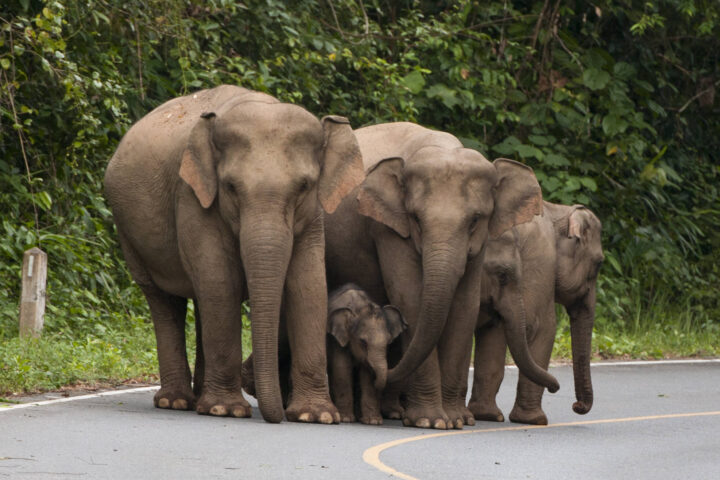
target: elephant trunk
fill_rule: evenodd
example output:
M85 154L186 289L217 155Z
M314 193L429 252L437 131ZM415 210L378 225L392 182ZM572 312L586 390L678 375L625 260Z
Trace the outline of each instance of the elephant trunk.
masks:
M242 228L240 234L241 252L249 293L256 396L261 413L266 422L277 423L282 421L284 413L279 381L278 358L278 333L281 304L286 274L293 246L293 238L291 229L287 227L284 220L271 221L265 218L260 222L244 222L248 227Z
M533 359L528 346L526 326L526 312L522 296L519 291L514 294L509 296L508 300L514 300L513 306L508 309L514 313L507 315L503 315L503 321L506 339L510 352L521 373L536 384L546 387L552 393L559 391L559 384L555 377L539 366Z
M595 289L593 285L587 295L579 302L568 309L570 319L574 382L577 401L573 405L573 411L579 414L586 414L591 410L593 402L593 392L590 368L591 342L595 313Z
M400 382L414 372L425 360L437 344L444 329L457 286L465 270L467 258L466 249L456 241L446 240L444 241L425 241L423 248L423 284L419 312L414 333L411 329L412 337L406 351L396 366L388 372L388 382L393 383ZM414 328L411 322L410 329Z
M387 365L387 359L385 346L383 345L382 351L372 352L368 352L368 365L375 376L374 386L376 390L381 391L385 388L388 370Z

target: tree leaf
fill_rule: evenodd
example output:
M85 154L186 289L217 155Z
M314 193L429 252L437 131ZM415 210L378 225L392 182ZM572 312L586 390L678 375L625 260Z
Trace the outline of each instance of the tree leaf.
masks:
M589 68L584 71L582 76L583 80L583 84L592 90L596 91L601 89L605 87L608 83L611 77L608 72L595 68Z
M406 86L411 93L416 94L420 93L425 86L426 82L422 73L416 70L410 73L402 78L402 84Z

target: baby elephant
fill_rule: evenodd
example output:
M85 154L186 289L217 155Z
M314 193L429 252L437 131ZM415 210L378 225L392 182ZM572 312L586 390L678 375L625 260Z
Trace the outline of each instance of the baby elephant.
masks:
M328 339L327 344L329 381L332 399L341 414L342 422L354 422L357 412L362 423L376 425L382 424L380 405L381 393L385 386L387 375L387 348L408 326L397 307L390 305L382 307L373 302L365 292L355 285L347 284L330 294L328 302ZM359 402L354 402L353 397L359 393Z

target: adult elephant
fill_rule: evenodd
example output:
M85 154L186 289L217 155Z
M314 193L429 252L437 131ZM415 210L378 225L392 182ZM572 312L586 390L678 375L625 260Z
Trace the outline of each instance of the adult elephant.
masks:
M531 352L536 362L546 368L551 356L556 331L555 302L565 306L570 317L574 378L576 399L572 409L580 415L589 412L593 403L593 392L590 371L591 340L594 321L596 280L603 258L601 239L601 222L590 210L580 205L566 206L544 202L544 217L537 216L532 222L516 227L495 240L488 242L484 267L482 303L476 334L475 368L471 399L468 406L477 420L504 421L504 416L496 404L495 398L504 374L505 346L505 332L493 318L502 322L517 316L527 317L528 333ZM543 390L522 374L518 380L516 400L509 417L512 422L532 424L547 424L548 420L541 406Z
M349 282L359 285L379 304L391 303L399 307L409 325L411 339L399 363L389 371L387 381L394 385L413 374L407 388L408 408L397 410L406 425L444 429L475 422L460 396L470 360L472 336L479 309L481 252L488 235L495 237L515 225L531 220L543 208L539 184L530 168L509 160L488 161L477 151L464 148L456 136L403 122L370 126L355 131L368 175L362 185L342 202L335 213L326 216L326 260L329 287L334 288ZM517 362L530 378L554 391L558 388L557 381L532 361L524 334L512 337L511 346ZM515 329L524 331L524 326L516 324Z
M108 166L105 177L105 192L112 209L126 263L149 303L157 340L161 387L153 399L157 408L196 409L200 414L250 416L251 409L241 392L241 303L249 297L257 392L260 410L266 422L280 422L286 413L288 420L330 423L339 421L339 414L329 398L326 375L325 328L327 301L324 261L324 236L322 208L331 213L343 197L364 178L358 145L347 121L341 117L326 117L321 121L301 107L283 103L270 96L227 84L168 101L140 120L126 133ZM278 379L277 343L281 303L294 359L292 401L284 413ZM184 327L187 299L194 299L202 315L194 393L185 350Z

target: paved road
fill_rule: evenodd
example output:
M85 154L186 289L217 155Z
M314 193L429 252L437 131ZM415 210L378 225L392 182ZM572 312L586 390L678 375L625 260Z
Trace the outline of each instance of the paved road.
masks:
M571 368L564 366L550 369L563 386L556 395L546 394L544 406L552 425L542 428L483 422L461 431L439 432L402 427L397 420L377 428L358 424L331 426L284 423L276 425L264 423L255 409L253 419L229 419L200 416L193 413L160 410L152 408L152 389L20 408L0 408L0 478L44 479L65 478L119 479L137 478L168 479L288 479L383 479L392 475L407 479L654 479L720 479L720 361L696 364L610 365L592 367L596 398L593 410L586 416L575 415L570 409L573 399ZM512 405L517 372L509 369L498 402L507 415Z

